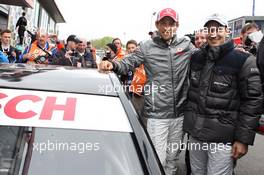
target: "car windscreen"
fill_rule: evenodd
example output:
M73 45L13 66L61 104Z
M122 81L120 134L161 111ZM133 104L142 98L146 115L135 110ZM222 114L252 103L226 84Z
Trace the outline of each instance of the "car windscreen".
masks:
M132 133L120 132L98 131L67 129L40 128L12 127L0 126L0 174L3 175L15 174L30 175L47 175L45 174L54 175L62 174L65 175L79 174L114 175L136 175L144 174L138 153L133 138Z

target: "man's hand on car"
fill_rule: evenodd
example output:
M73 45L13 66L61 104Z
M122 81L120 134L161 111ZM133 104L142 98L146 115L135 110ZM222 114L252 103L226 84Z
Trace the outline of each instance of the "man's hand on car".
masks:
M101 61L99 64L99 70L104 71L111 71L113 68L113 64L111 62L107 61Z

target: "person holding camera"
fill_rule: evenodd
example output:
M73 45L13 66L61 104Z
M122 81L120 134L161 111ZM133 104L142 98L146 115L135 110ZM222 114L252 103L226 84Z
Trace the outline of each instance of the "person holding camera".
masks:
M70 35L67 39L67 43L65 47L66 48L63 48L58 52L55 54L55 58L53 59L52 64L55 65L70 66L81 67L81 64L79 60L78 54L76 50L77 49L77 45L81 42L77 36L75 35Z
M54 56L57 51L55 46L48 43L47 38L48 40L48 36L47 33L42 30L39 30L37 33L37 40L35 41L27 47L26 48L24 51L22 58L23 59L22 62L29 64L49 64L52 60Z
M87 45L86 50L86 52L90 52L91 53L94 60L96 63L96 57L97 59L96 52L96 48L93 47L91 41L87 41L86 47Z
M101 59L104 61L113 61L118 59L117 55L118 51L118 49L115 44L111 43L108 43L105 48L105 56Z
M254 23L249 23L245 24L242 29L240 35L241 40L242 44L243 45L239 47L241 47L245 50L244 51L248 52L256 56L258 47L258 45L260 42L263 36L262 32L259 29L257 24L253 22Z
M79 60L77 64L78 65L82 66L80 67L91 68L97 68L97 66L96 62L93 58L92 52L88 51L87 51L86 47L87 49L87 41L85 39L81 39L77 46L77 51Z
M11 31L7 29L8 30L3 30L1 33L0 52L1 51L7 58L9 63L15 63L20 62L20 54L18 50L14 47L10 45L11 39Z

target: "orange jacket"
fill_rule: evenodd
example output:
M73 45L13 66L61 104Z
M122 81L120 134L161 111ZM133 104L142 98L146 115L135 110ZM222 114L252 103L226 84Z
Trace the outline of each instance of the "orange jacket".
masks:
M144 88L145 82L146 84L146 78L147 80L144 68L144 64L140 65L141 66L135 69L133 78L131 82L130 88L132 92L140 96L141 96Z
M36 64L35 59L39 56L46 56L47 53L40 48L38 47L37 42L38 41L35 41L26 49L24 54L29 53L31 53L33 56L30 58L29 59L27 62L29 64ZM56 48L50 45L51 44L46 43L46 50L47 52L51 52L51 54L55 51L54 49Z
M122 60L125 55L125 51L122 50L122 48L120 48L117 53L116 55L117 59L118 60Z

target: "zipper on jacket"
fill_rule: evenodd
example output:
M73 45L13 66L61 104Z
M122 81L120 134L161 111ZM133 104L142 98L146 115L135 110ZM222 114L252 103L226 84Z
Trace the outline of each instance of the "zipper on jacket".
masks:
M174 85L174 81L173 77L174 79L173 73L174 75L173 68L173 64L171 50L170 46L168 47L169 49L170 58L171 66L171 73L172 77L171 75L172 82L172 86L173 98L173 110L175 117L176 115L175 102L175 98Z
M152 93L151 94L152 108L152 111L155 111L155 99L154 94L155 96L154 92L155 93L154 89L153 91L154 83L152 79L151 86L152 88L151 89Z

